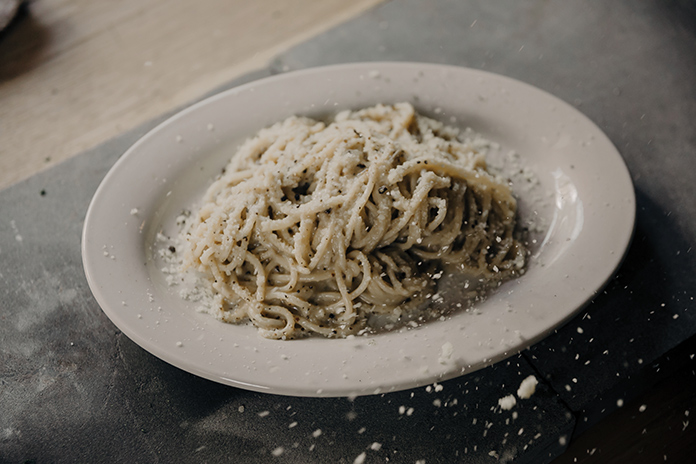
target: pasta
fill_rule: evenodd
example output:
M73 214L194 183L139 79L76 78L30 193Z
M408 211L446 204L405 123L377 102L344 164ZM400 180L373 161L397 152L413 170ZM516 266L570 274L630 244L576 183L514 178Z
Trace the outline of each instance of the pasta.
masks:
M235 323L250 319L264 337L286 340L314 332L329 337L344 337L364 329L372 315L391 314L416 305L433 287L432 271L453 264L471 276L495 283L523 272L526 251L515 232L516 201L507 185L487 172L485 156L462 138L458 130L417 114L409 103L398 103L339 113L330 124L303 117L291 117L263 130L243 144L218 179L209 188L198 211L184 233L187 244L183 265L200 271L209 282L215 295L215 315L223 321Z

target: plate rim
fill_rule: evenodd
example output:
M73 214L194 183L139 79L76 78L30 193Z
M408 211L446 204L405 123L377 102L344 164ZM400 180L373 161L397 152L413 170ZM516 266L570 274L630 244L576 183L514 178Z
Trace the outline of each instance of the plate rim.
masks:
M223 377L188 365L184 366L168 350L155 346L130 326L110 304L107 297L102 293L90 260L90 228L94 219L94 212L103 196L108 194L110 184L120 171L149 139L177 120L183 119L200 108L217 101L269 82L282 81L291 76L298 78L344 69L378 69L408 67L428 68L435 70L470 73L475 76L490 77L543 94L559 104L572 110L574 114L588 122L612 149L623 170L623 181L628 181L632 203L630 222L623 230L623 248L607 269L601 282L593 291L599 291L607 285L625 258L635 231L636 209L635 190L625 161L616 147L600 127L573 106L552 94L525 82L506 76L472 68L432 63L402 62L387 62L349 63L315 67L270 76L240 85L205 98L173 114L152 128L128 148L111 167L100 183L91 200L85 216L81 240L82 262L89 287L102 310L123 333L145 350L168 363L186 371L210 380L250 390L296 396L347 396L352 394L352 389L327 390L323 391L274 388ZM589 291L584 302L568 313L562 321L538 333L504 356L497 356L477 367L484 367L525 349L543 339L551 332L574 318L593 298ZM358 391L358 395L401 390L427 384L442 377L425 376L427 380L415 380L410 383L379 391ZM445 378L452 378L460 374L454 374ZM467 371L474 372L477 368Z

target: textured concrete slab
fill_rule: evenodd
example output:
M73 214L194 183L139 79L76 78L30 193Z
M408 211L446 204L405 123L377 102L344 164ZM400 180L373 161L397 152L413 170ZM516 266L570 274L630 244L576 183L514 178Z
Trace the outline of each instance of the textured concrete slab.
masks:
M110 167L130 145L164 117L0 192L0 208L5 219L0 222L0 278L4 284L0 293L0 456L2 461L71 462L189 462L193 461L274 462L352 462L364 452L368 461L427 462L492 459L546 462L564 450L558 438L571 435L576 421L552 389L542 382L536 395L509 410L500 409L498 399L515 393L523 378L537 373L524 357L436 386L379 396L350 399L289 398L243 391L204 380L166 364L135 345L110 322L91 295L81 266L80 243L83 220L91 197ZM261 71L230 84L231 86L268 75L269 71Z
M398 60L454 64L487 70L516 78L550 92L578 108L605 131L624 157L633 178L637 196L637 223L634 241L617 276L580 316L525 354L575 413L582 417L578 432L616 408L618 398L626 399L647 388L648 379L658 378L649 371L659 371L662 358L696 333L696 251L692 250L696 229L696 186L691 173L696 172L696 134L692 125L696 116L696 10L691 2L620 1L609 3L579 1L530 1L472 2L407 0L387 3L280 56L272 66L278 71L351 61Z

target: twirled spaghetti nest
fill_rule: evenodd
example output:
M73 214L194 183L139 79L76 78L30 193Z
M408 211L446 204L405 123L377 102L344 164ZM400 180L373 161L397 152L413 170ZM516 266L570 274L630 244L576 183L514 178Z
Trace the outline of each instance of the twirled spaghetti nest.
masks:
M189 246L183 262L207 276L217 297L215 315L228 323L250 319L264 337L285 339L312 332L343 338L364 328L370 315L392 313L399 306L418 299L434 285L424 270L430 265L455 264L469 274L495 282L509 277L523 269L525 249L515 237L516 202L507 185L487 173L484 155L454 129L417 114L410 104L380 105L359 111L339 113L330 124L296 116L262 130L242 145L222 174L211 186L186 235Z

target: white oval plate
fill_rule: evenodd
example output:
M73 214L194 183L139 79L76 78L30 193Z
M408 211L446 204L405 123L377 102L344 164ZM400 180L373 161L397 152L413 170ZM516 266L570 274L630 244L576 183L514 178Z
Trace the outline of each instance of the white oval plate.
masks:
M99 186L86 215L82 246L84 267L91 290L106 314L125 334L150 353L186 371L222 383L256 391L299 396L349 396L400 390L440 381L479 369L525 349L574 316L612 276L630 243L635 217L635 197L629 174L617 150L596 125L568 104L538 89L506 77L470 69L441 65L406 63L360 63L310 69L271 77L226 91L185 109L148 133L121 157ZM515 185L523 221L535 217L540 228L526 275L509 283L474 309L412 329L346 339L311 338L289 341L263 340L251 325L229 325L195 311L195 304L180 299L177 286L169 286L153 253L157 231L176 235L175 216L196 202L233 153L237 144L263 127L295 114L310 116L398 101L410 101L423 113L472 129L499 143L501 160L511 149L519 153L518 162L538 180L537 186ZM441 282L441 293L448 298L447 282Z

